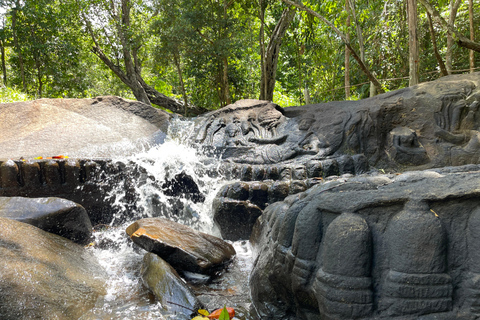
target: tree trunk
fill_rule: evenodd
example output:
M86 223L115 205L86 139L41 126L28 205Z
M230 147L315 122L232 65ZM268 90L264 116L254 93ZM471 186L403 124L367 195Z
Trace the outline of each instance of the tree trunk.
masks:
M419 83L419 76L418 72L419 56L418 40L417 31L417 0L408 0L407 3L408 23L409 35L409 86L415 85Z
M436 41L436 37L435 32L433 26L431 15L427 12L427 17L429 24L429 29L432 40L432 44L435 56L440 68L441 73L442 77L448 75L445 65L441 56L438 50L437 44Z
M453 69L452 64L453 45L455 42L453 37L451 34L447 34L447 46L445 58L446 63L446 67L448 74L451 74ZM461 0L450 0L449 9L450 7L450 13L448 23L453 26L455 21L459 6L460 6L461 2Z
M473 4L473 0L469 0L469 12L470 32L470 40L473 42L475 40L474 29L474 23ZM473 73L475 69L474 51L472 50L470 50L469 59L470 68L470 72Z
M174 63L176 66L179 78L179 81L181 86L182 94L184 101L184 116L187 116L187 110L188 102L187 95L186 93L184 84L182 71L178 55L178 53L176 53L173 55L174 61Z
M23 57L20 46L19 45L16 31L17 11L19 5L17 1L16 6L12 11L12 26L13 34L14 46L18 56L20 71L21 78L22 80L23 92L27 92L27 86L26 82L24 66Z
M185 105L175 99L169 97L159 92L145 82L141 76L139 63L136 54L137 49L131 48L132 55L128 49L124 57L125 71L119 66L119 63L114 63L103 51L100 44L97 39L93 30L91 20L90 22L82 11L81 16L85 24L87 30L94 44L91 51L126 85L131 89L137 100L144 101L146 96L149 105L153 104L171 111L180 114L185 112ZM130 40L124 32L126 26L120 24L117 28L122 39L121 41L128 45L122 49L131 47L127 44ZM195 116L203 113L207 111L206 109L190 105L188 106L189 114ZM121 20L116 17L116 22L129 23L129 16L124 16ZM128 11L130 7L126 6L123 9ZM122 0L122 5L125 4L125 0ZM133 54L133 63L132 57Z
M260 91L260 99L266 95L265 86L266 80L265 59L264 61L265 54L265 50L264 29L264 25L265 25L264 21L266 6L263 0L259 0L259 16L261 25L260 26L259 36L260 52L261 60L260 58L261 68Z
M379 93L385 93L381 85L376 78L373 73L372 73L361 59L356 50L354 50L349 41L347 41L346 37L335 25L319 14L313 10L300 3L290 0L281 0L287 4L292 5L302 10L307 12L316 17L322 21L330 27L342 40L349 49L351 53L354 58L358 63L361 69L372 83L376 86Z
M345 100L349 100L350 96L350 52L347 46L345 44ZM347 29L346 36L347 41L350 42L350 34L349 30L350 26L350 18L351 12L349 2L349 0L345 0L345 9L347 14L346 21L346 25Z
M295 10L287 7L283 12L272 34L264 56L264 64L265 72L262 76L260 100L267 100L272 101L275 84L276 72L279 54L283 36L288 28L295 15Z
M222 61L223 63L222 64L223 68L222 69L223 71L222 76L223 88L224 92L223 93L225 104L226 105L232 104L231 103L231 99L229 90L228 71L228 62L227 57L223 57Z
M120 40L122 47L123 58L127 77L132 91L137 100L143 102L148 105L151 105L150 101L145 91L145 90L137 79L137 74L135 67L133 58L132 60L130 38L129 40L128 34L130 26L130 15L131 5L129 0L121 0L121 10L122 14L121 19L117 19L117 29Z
M7 85L7 73L6 68L5 49L5 42L3 38L0 43L1 48L1 59L2 67L3 83L6 87Z

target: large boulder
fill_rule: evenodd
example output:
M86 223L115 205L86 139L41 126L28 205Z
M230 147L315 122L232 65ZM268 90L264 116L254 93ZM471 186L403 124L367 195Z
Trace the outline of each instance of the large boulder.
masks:
M106 294L105 275L102 268L91 253L83 247L64 238L44 231L31 225L5 218L0 218L0 292L0 318L5 320L22 319L78 319L86 312L94 307L96 302L99 297Z
M235 250L233 246L219 238L200 232L194 230L186 226L163 218L146 218L137 221L127 227L126 232L135 243L144 249L158 255L173 266L176 270L213 275L216 272L224 268L235 256Z
M109 157L115 155L123 155L127 152L131 152L146 144L153 143L163 138L168 126L169 115L165 112L146 105L137 101L131 101L116 97L108 96L91 99L42 99L31 101L0 104L0 114L2 114L0 125L0 159L7 158L17 159L21 157L27 158L66 155L73 157Z
M384 318L421 319L421 315L435 314L436 319L472 319L480 316L479 257L478 250L480 241L474 230L480 224L479 201L480 165L465 166L387 175L366 175L348 178L344 177L318 184L305 192L287 197L283 202L277 202L267 207L255 226L252 240L258 254L250 279L252 298L260 318L291 319L361 319Z
M144 257L141 270L142 278L144 284L155 296L162 306L172 312L176 312L191 315L193 310L201 309L202 305L193 292L186 284L185 282L169 264L157 255L152 253L147 253Z
M84 244L90 240L92 233L92 226L88 215L85 209L80 205L68 200L54 197L48 198L3 197L0 197L0 217L8 218L33 225L45 231L53 233L64 237L76 242Z

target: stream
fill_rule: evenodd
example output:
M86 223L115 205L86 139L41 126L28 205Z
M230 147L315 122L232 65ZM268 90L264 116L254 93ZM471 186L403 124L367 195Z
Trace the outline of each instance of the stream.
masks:
M191 319L189 314L175 314L168 311L168 306L161 305L142 283L140 269L143 257L146 251L135 245L126 234L125 229L137 219L160 216L184 224L197 230L219 237L220 233L213 222L212 202L219 189L229 181L217 173L220 165L219 159L213 159L205 156L199 151L187 144L187 138L193 129L193 122L175 119L171 123L167 136L162 143L124 158L113 159L113 161L137 166L148 176L140 183L134 183L136 196L139 200L133 211L128 204L128 197L123 186L115 187L110 196L114 199L116 214L112 222L108 225L96 226L94 233L95 240L89 248L99 260L109 277L107 293L90 312L80 319ZM217 278L209 281L193 276L188 282L200 300L208 310L212 311L225 305L236 310L236 319L252 319L249 314L250 302L248 280L253 264L253 256L249 241L230 242L237 252L234 262ZM187 199L165 196L157 184L170 178L183 171L193 178L206 198L204 202L195 203Z

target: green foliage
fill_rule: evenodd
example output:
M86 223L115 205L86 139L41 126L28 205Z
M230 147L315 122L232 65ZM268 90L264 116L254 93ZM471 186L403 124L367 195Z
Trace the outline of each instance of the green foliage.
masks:
M225 306L222 310L222 311L219 317L219 320L230 320L230 317L226 307Z
M91 51L94 44L82 19L82 13L92 21L92 29L103 51L119 68L124 69L122 49L126 46L137 52L137 67L146 83L167 96L183 99L183 87L189 103L210 109L221 107L230 101L247 98L258 98L261 73L259 0L216 1L170 0L128 0L131 7L131 22L128 30L121 30L128 35L129 43L122 43L119 34L120 0L0 0L0 6L5 10L0 20L0 47L5 48L7 86L0 89L2 102L44 97L91 97L99 95L116 95L134 99L131 90ZM311 103L345 99L344 43L330 28L308 13L298 11L283 40L279 55L274 101L283 107L305 103L304 90L308 87ZM408 86L408 31L405 1L353 1L356 19L351 18L351 27L346 27L345 1L325 0L310 0L302 2L329 20L344 33L349 33L353 47L359 52L359 28L365 44L365 63L379 78L386 91ZM420 81L430 81L439 77L438 64L434 53L425 10L419 6ZM370 83L355 60L350 58L351 100L369 97ZM265 47L285 6L282 1L262 0L265 14ZM455 45L453 49L453 67L457 70L469 69L468 51ZM455 25L465 36L469 36L468 1L460 6ZM444 58L446 50L446 33L439 25L434 25L439 52ZM480 2L474 1L474 25L480 25ZM449 2L443 0L435 5L445 16L448 12ZM476 65L480 67L480 54L475 53ZM117 9L112 12L112 3Z
M6 87L4 86L0 86L0 103L6 103L13 102L26 101L31 100L31 97L17 89L17 88Z

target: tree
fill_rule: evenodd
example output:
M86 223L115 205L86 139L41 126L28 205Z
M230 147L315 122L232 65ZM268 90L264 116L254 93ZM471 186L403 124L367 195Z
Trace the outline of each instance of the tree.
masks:
M473 4L473 0L469 0L469 19L470 35L470 39L473 43L475 40L474 23ZM475 69L475 65L474 52L473 50L470 50L469 58L470 72L473 73Z
M109 1L100 1L93 3L82 2L77 0L80 10L81 18L92 40L92 52L124 83L131 89L136 99L150 105L151 103L178 113L185 111L182 103L159 92L145 82L141 74L142 65L139 53L146 40L147 34L144 26L153 16L157 14L153 8L140 2L125 0L119 2ZM205 109L190 106L189 113L193 115L203 113ZM99 21L98 17L104 15L104 19Z
M441 56L438 49L436 40L436 36L433 25L432 19L430 13L427 12L427 16L429 27L429 31L431 36L434 53L436 58L442 75L444 76L448 75L448 72Z
M282 43L282 39L295 14L295 10L289 8L285 8L271 35L270 40L266 49L262 54L262 72L260 88L260 100L273 100L273 94L275 86L275 83L280 47Z
M452 24L446 22L437 10L437 9L430 4L428 0L418 0L425 8L430 15L440 24L459 46L478 52L480 52L480 43L471 40L462 35Z
M345 44L345 98L346 100L350 98L350 52L347 46ZM350 6L349 0L345 0L345 9L347 16L346 21L346 25L347 31L345 35L346 35L346 39L349 43L350 41L350 33L349 29L351 25L350 22L351 11Z
M311 14L319 19L326 24L340 37L352 54L354 58L358 63L361 69L369 79L375 86L380 93L383 93L384 91L381 85L376 78L362 60L356 51L343 33L332 23L325 18L324 17L308 7L300 3L289 0L281 0L285 3L296 7Z
M416 0L407 0L407 14L408 18L409 40L409 85L411 86L416 85L419 81L419 75L418 71L419 59L418 38L417 33L417 4Z

